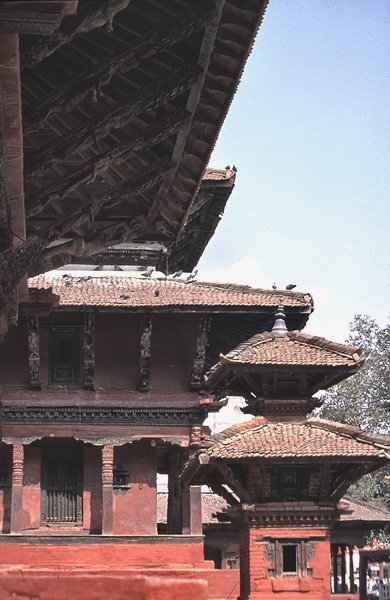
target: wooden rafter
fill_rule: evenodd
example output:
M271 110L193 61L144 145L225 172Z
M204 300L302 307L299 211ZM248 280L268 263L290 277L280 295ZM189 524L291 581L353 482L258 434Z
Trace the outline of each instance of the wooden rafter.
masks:
M75 228L83 226L92 227L99 213L108 208L112 208L120 203L129 203L140 194L158 184L169 171L171 167L171 162L162 160L157 163L138 171L136 176L131 178L116 188L111 192L98 197L87 203L78 211L74 212L68 217L62 218L50 225L46 233L48 242L63 237Z
M25 177L30 178L36 175L42 176L43 171L59 161L66 159L75 149L78 153L90 145L96 146L113 130L123 127L139 114L147 110L154 109L163 101L169 101L188 90L199 71L199 67L195 65L190 65L166 78L143 88L135 94L130 95L126 102L119 107L107 111L89 120L83 125L71 130L61 137L41 148L38 152L34 152L31 159L27 158L25 162Z
M189 117L185 111L180 111L170 117L159 120L151 126L147 128L145 132L129 141L113 148L106 152L99 155L85 164L79 169L71 174L64 180L57 185L48 190L44 191L37 196L31 199L28 203L27 215L30 217L35 216L41 212L52 202L57 202L62 200L77 189L80 185L92 182L96 179L97 175L108 169L114 163L120 160L128 160L132 154L143 149L157 144L176 132L182 125L188 121Z
M242 502L250 502L251 499L249 494L242 484L237 478L234 474L231 468L225 463L215 461L213 464L214 469L218 472L223 480L232 490L239 497Z
M60 26L59 30L49 37L43 38L36 41L33 45L26 48L22 56L23 64L25 68L30 68L37 64L52 54L61 47L79 36L97 28L104 26L111 32L113 20L116 14L128 6L131 0L106 0L103 2L100 0L90 0L86 3L80 3L80 7L87 6L87 11L80 10L73 16L69 17L67 21Z
M137 42L124 51L101 62L94 68L83 72L68 83L63 89L57 90L42 102L31 108L26 115L25 120L26 125L32 124L42 126L50 115L64 112L68 113L81 103L84 98L93 95L101 95L103 88L109 84L114 76L125 73L136 68L143 60L177 44L197 31L203 28L210 19L215 8L213 0L204 0L197 3L194 9L185 12L178 18L169 22L166 26L156 31L143 35L142 40Z
M160 188L150 209L147 217L148 223L153 223L165 199L172 184L173 179L176 174L185 146L192 121L192 117L194 116L205 80L207 70L209 66L211 55L218 29L220 19L226 0L215 0L216 5L216 9L212 17L208 21L204 33L202 45L200 50L198 62L202 70L196 81L192 87L189 96L186 109L191 115L191 119L182 125L180 132L178 133L174 149L172 153L172 159L176 166L176 169ZM178 233L179 236L184 226L185 218Z

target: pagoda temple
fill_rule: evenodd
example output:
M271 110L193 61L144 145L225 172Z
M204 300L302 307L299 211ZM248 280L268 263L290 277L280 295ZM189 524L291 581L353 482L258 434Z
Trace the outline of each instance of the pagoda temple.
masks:
M359 349L301 333L314 308L311 293L197 281L195 268L220 219L235 184L237 168L207 169L209 158L229 108L267 5L264 0L16 0L0 4L0 529L0 600L17 596L30 599L120 597L171 599L269 598L282 593L289 600L302 596L324 600L342 591L344 598L357 599L344 546L341 562L331 546L332 532L348 509L342 499L350 484L389 461L389 438L307 417L320 402L315 394L356 373L365 361ZM240 574L237 569L219 569L205 550L201 485L208 484L225 503L215 518L240 532ZM212 437L203 423L209 414L221 410L231 393L243 397L252 420ZM157 482L160 475L168 480L164 529L160 528Z

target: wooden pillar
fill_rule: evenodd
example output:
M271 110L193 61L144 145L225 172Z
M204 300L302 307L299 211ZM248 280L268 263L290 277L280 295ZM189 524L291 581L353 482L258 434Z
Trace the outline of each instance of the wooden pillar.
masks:
M335 594L337 593L338 583L338 545L334 543L331 547L331 552L333 571L333 593Z
M168 496L167 519L167 534L181 534L181 484L179 477L181 469L180 452L180 448L176 447L173 447L170 453L169 461L168 482Z
M346 588L346 545L344 544L342 545L341 546L341 592L345 594Z
M367 557L360 555L359 566L359 596L360 600L367 600Z
M202 535L202 516L201 493L201 486L188 486L183 493L183 503L184 507L183 512L183 534L187 533L191 535Z
M23 445L13 445L12 452L12 477L11 500L10 531L11 533L16 534L21 533L22 529L22 518L23 512L22 508L23 488L23 478L24 456L24 449Z
M349 565L350 585L350 593L354 593L354 572L353 553L353 547L351 544L349 547Z
M113 472L114 450L114 445L106 445L102 447L102 535L113 535Z
M94 390L95 384L94 380L95 374L95 317L94 313L87 313L84 317L84 389L89 390Z
M28 357L30 377L30 387L33 389L41 389L40 355L39 325L39 320L37 316L31 315L27 317L28 345Z

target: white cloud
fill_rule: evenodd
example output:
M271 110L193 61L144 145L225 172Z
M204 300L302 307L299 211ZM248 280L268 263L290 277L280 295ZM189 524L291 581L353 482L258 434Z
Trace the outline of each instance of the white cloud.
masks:
M257 287L270 288L273 283L269 276L264 270L257 259L251 255L247 255L242 259L234 262L227 267L211 269L200 270L199 277L200 280L207 281L242 284L249 285L253 287Z

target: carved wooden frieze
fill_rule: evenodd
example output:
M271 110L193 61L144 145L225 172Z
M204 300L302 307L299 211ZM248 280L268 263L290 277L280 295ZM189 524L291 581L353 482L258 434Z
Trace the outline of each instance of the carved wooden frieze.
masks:
M141 325L140 348L140 372L139 391L146 392L150 390L150 367L151 361L152 339L152 321L150 316L146 315L143 320Z
M131 408L119 407L91 407L69 406L46 407L40 406L2 406L2 423L48 424L70 424L74 423L98 425L114 424L121 425L125 424L134 425L171 425L183 426L200 425L205 417L204 411L197 407L180 408L166 407Z
M204 315L201 319L199 327L193 364L193 368L190 380L190 389L200 389L203 383L204 369L207 346L209 329L211 324L211 315Z
M30 387L34 389L41 389L40 357L39 325L39 320L37 316L31 315L27 317L28 341L28 357L30 376Z
M94 390L95 364L95 317L94 313L87 313L84 318L84 388L87 390Z

